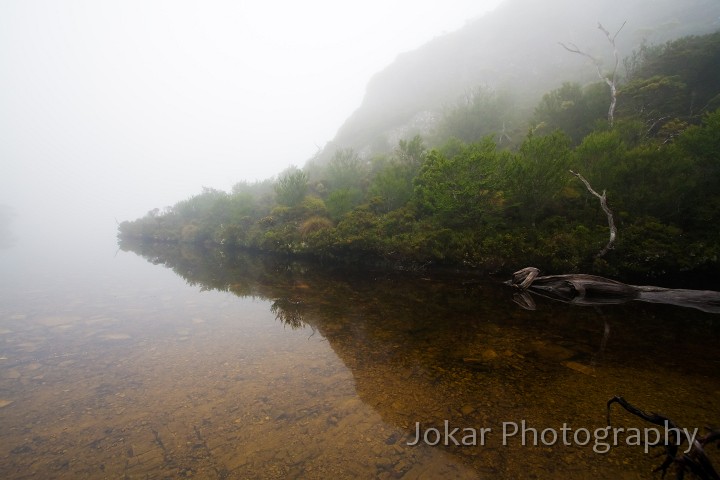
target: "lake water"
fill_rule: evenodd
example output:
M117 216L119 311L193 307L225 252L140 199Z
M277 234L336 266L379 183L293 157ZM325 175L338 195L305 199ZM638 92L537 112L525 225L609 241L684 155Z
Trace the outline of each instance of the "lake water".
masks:
M536 310L521 309L509 288L492 279L453 275L339 271L273 259L186 248L134 247L140 253L118 250L112 239L100 246L38 251L18 248L0 252L0 446L0 478L229 478L374 478L389 479L480 478L648 478L661 461L623 432L602 442L596 431L606 427L606 401L618 394L644 410L660 412L688 429L720 426L720 316L692 309L636 302L598 307L578 307L535 297ZM614 427L645 428L653 426L615 407L612 418ZM418 424L422 438L414 444Z

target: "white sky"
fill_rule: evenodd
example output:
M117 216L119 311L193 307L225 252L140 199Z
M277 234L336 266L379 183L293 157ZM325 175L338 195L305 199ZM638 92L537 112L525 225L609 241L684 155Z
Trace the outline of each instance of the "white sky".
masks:
M360 104L370 77L392 62L399 53L417 48L434 37L455 29L499 4L501 0L401 0L327 1L119 0L115 1L7 0L0 2L0 202L16 209L20 223L42 225L62 217L70 226L96 221L111 222L139 217L155 206L161 208L200 192L203 185L228 191L236 181L270 178L292 164L300 166L334 135L343 122Z

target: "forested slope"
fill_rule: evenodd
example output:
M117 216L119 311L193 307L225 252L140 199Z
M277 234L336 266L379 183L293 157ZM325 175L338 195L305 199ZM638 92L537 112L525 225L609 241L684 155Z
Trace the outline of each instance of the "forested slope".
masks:
M524 126L524 135L507 138L498 132L476 139L466 137L479 127L515 111L501 94L483 91L449 112L438 128L446 137L429 148L427 140L419 136L400 140L392 152L365 158L352 149L337 149L329 161L283 172L278 179L256 184L237 184L231 193L209 189L172 207L120 225L119 237L168 242L212 243L225 248L247 248L337 261L386 263L403 268L442 266L497 271L532 265L554 272L586 271L629 278L659 276L684 272L717 272L720 233L720 33L688 37L636 50L626 63L628 73L620 85L614 124L608 123L609 88L602 82L581 85L570 81L544 94L534 108L515 121ZM605 190L619 231L616 247L602 258L595 257L608 240L607 219L598 202L569 171L578 171L599 191Z
M573 43L602 62L604 70L611 68L613 51L602 32L597 27L599 23L613 33L626 23L616 41L621 58L628 56L644 44L660 44L683 36L712 33L720 27L720 3L713 0L686 0L681 3L671 0L554 0L548 3L529 0L505 0L496 10L470 22L462 29L436 38L418 49L400 54L396 61L370 79L363 102L341 127L336 136L315 159L322 164L328 162L338 148L351 148L363 156L387 152L396 146L398 140L419 134L432 146L443 142L449 134L442 122L457 107L473 102L476 96L498 95L502 102L502 115L486 116L485 122L463 127L463 140L476 141L489 134L506 133L505 140L520 141L526 132L526 117L545 93L569 81L584 85L598 80L595 69L587 58L569 54L558 43ZM619 73L624 77L627 69L621 64Z

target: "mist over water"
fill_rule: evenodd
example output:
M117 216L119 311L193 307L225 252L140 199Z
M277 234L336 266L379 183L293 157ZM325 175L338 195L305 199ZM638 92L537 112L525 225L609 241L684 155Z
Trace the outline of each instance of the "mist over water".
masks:
M557 47L557 41L579 41L597 34L595 21L581 25L534 1L382 2L348 5L330 1L246 3L214 1L201 8L194 2L6 2L0 5L0 397L0 478L400 478L518 478L531 472L538 478L643 478L659 463L639 447L621 446L604 455L579 445L545 447L499 443L501 423L526 421L536 428L604 428L607 399L622 394L645 409L663 412L688 429L713 424L719 417L718 315L671 306L630 302L587 309L535 297L536 311L525 310L513 301L513 292L492 278L424 272L420 275L345 269L186 244L118 244L117 224L184 200L207 187L230 190L235 182L262 180L309 159L337 139L396 121L404 101L440 76L392 77L396 71L412 72L419 53L400 55L495 8L513 25L537 26L540 13L562 23L550 38L535 39L553 53L547 58L529 52L488 65L472 64L473 52L460 55L462 72L446 76L453 81L469 77L471 68L511 67L513 82L527 83L519 67L553 61L592 77L595 71ZM441 429L446 421L457 427L492 428L488 446L408 445L417 423ZM680 21L647 33L652 39L683 28ZM604 4L593 1L592 14L611 14ZM502 7L526 4L533 7L516 14ZM497 51L492 35L477 48ZM644 27L635 25L628 41L637 41ZM642 425L620 414L617 425ZM577 2L565 0L552 4L561 11ZM657 7L677 8L678 2L663 1ZM433 61L426 64L439 75L444 71ZM625 2L633 13L640 2Z
M634 303L583 309L536 297L537 311L525 311L513 302L511 290L494 282L384 273L334 272L285 260L185 246L125 244L119 252L112 243L79 244L36 258L37 250L20 248L12 258L23 274L3 278L0 300L0 413L4 427L0 439L3 478L25 478L24 471L40 477L95 478L99 476L181 476L192 470L194 476L212 478L339 477L370 478L425 474L435 478L514 478L532 470L540 478L606 478L646 473L658 460L638 447L622 445L603 455L580 445L531 446L514 437L506 446L502 441L503 422L525 423L535 429L604 428L606 400L619 393L669 415L690 429L711 421L720 413L711 400L720 393L711 346L718 342L713 316L695 310ZM490 428L484 445L462 446L413 444L416 425L441 428L446 420L454 427ZM627 416L615 411L615 425L632 425Z
M204 187L228 190L237 182L265 180L293 165L301 165L331 139L341 122L360 104L368 78L393 60L399 52L417 47L434 36L461 27L467 18L479 15L499 2L463 2L428 16L438 6L432 2L393 3L367 2L361 8L317 0L299 6L285 2L249 4L216 0L202 6L187 1L133 2L5 2L0 8L0 70L4 82L0 94L0 202L15 210L14 231L25 244L33 240L112 236L116 221L130 220L195 195Z

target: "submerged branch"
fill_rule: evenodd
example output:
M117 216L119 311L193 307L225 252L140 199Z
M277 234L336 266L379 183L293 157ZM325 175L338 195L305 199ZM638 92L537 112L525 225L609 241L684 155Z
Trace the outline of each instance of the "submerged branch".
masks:
M665 429L664 442L659 439L654 443L648 443L648 446L663 448L665 458L661 465L655 468L653 472L662 472L662 478L666 476L670 467L675 464L677 479L684 479L686 473L690 473L693 477L702 480L720 480L720 476L705 451L705 447L720 442L720 429L711 430L704 436L696 437L697 428L691 437L687 428L681 428L667 417L653 412L647 412L632 404L620 396L615 396L607 402L607 423L610 428L610 412L612 404L617 404L633 415ZM687 448L681 449L682 443L687 443Z

